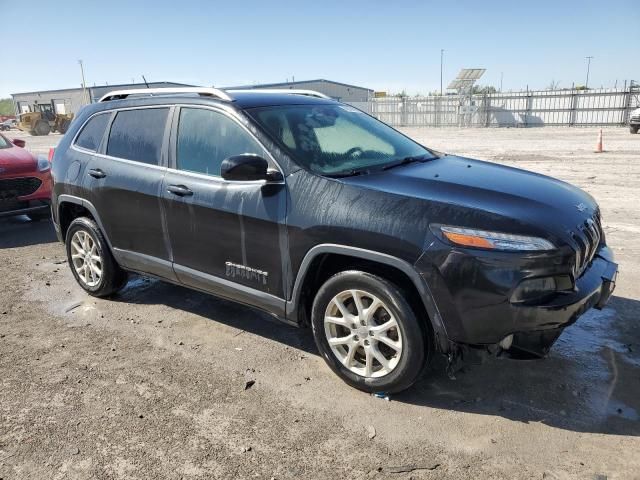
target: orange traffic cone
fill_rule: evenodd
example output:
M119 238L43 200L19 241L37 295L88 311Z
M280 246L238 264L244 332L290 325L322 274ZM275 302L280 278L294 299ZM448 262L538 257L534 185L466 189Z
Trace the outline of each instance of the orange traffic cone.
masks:
M603 148L603 138L602 129L599 130L599 131L597 143L595 153L601 153L604 151Z

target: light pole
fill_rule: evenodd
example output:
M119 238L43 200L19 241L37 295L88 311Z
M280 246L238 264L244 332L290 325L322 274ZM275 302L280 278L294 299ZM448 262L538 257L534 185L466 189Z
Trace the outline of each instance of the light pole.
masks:
M592 56L587 56L585 57L588 61L587 66L587 72L586 76L585 89L589 88L588 87L589 76L591 59L595 58Z
M440 72L440 91L441 97L443 94L443 57L444 49L441 49L441 53Z
M89 103L87 100L86 87L85 77L84 72L83 65L83 61L80 59L78 62L80 66L82 79L83 97L84 102Z
M500 81L500 92L502 92L503 88L503 72L501 72Z

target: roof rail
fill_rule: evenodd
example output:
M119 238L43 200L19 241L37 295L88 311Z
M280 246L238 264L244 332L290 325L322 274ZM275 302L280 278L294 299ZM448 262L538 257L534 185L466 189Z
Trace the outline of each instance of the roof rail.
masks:
M99 102L104 102L112 100L124 99L131 95L147 95L151 96L158 95L183 94L196 94L203 96L215 97L222 100L231 101L234 99L223 90L215 88L199 87L169 87L167 88L150 88L138 89L116 90L110 92L101 97Z
M247 92L256 93L269 93L288 94L301 95L320 98L327 99L331 99L331 97L319 92L311 90L301 89L275 89L250 88L246 89L237 89L227 90L228 93L237 93L241 92L243 93Z

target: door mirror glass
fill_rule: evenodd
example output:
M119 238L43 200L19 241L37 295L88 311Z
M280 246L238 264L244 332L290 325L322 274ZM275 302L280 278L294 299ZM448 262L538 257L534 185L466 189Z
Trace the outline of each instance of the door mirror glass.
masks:
M229 157L224 160L221 165L221 175L223 179L231 181L245 181L270 180L270 175L267 160L258 155L252 154L242 154Z
M25 140L21 139L15 139L12 141L15 146L17 146L23 148L27 145L26 144Z

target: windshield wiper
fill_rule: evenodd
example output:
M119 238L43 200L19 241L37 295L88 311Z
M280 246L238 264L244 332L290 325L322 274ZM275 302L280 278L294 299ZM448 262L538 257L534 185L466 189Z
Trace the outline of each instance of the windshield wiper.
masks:
M329 174L325 174L326 177L333 178L341 178L366 174L370 172L369 169L349 169L351 170L347 170L335 173Z
M409 156L401 159L401 160L385 165L381 170L386 170L400 166L405 165L416 162L423 162L432 158L425 155L418 155L416 156Z

